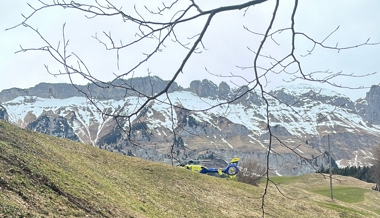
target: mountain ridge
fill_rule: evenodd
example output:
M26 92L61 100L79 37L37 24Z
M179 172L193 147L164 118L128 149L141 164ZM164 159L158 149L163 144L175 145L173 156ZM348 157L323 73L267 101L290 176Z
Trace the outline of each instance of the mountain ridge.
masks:
M142 147L135 147L125 138L125 132L118 128L116 121L109 117L105 117L84 97L73 97L62 99L53 97L19 96L2 104L7 111L8 121L19 126L54 135L81 141L105 149L158 161L168 161L171 157L169 149L173 141L173 131L177 131L176 137L175 154L180 158L207 158L215 156L225 160L237 155L242 157L252 155L264 163L269 140L266 125L264 102L255 91L248 91L248 87L231 88L225 83L215 85L212 81L204 80L202 81L192 81L189 88L183 88L176 85L168 93L173 105L179 105L173 112L165 101L166 97L161 97L147 105L138 115L138 119L132 119L131 139L138 141ZM380 127L377 119L372 119L374 110L380 107L379 100L380 89L373 86L365 99L354 102L344 95L308 85L297 87L279 87L266 94L270 109L271 131L277 138L272 148L274 149L272 165L273 173L281 175L294 175L312 172L327 163L327 135L330 135L333 157L339 166L368 165L372 157L370 152L379 140ZM152 78L137 78L135 85L130 82L123 82L140 89L134 93L130 93L122 98L120 93L115 95L115 99L102 98L92 95L107 113L128 113L140 104L138 93L154 94L154 90L164 87L168 82L156 77ZM239 93L247 94L229 104L218 108L207 109L211 106L230 100ZM308 160L318 156L321 157L309 166L298 156L304 156ZM155 89L148 91L149 84L158 84ZM7 99L6 94L2 90L0 99ZM44 84L44 91L49 89L49 85ZM127 125L126 121L120 120L120 124ZM58 88L50 88L59 94ZM46 96L42 89L38 91ZM31 127L40 126L39 130ZM106 91L112 93L119 91Z

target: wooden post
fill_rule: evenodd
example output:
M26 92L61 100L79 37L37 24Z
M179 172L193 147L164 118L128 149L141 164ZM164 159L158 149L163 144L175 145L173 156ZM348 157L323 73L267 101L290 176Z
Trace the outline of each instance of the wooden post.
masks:
M332 181L332 170L331 155L330 143L329 134L328 136L328 150L329 158L328 156L329 162L329 166L330 182L330 192L331 200L333 200L333 196Z

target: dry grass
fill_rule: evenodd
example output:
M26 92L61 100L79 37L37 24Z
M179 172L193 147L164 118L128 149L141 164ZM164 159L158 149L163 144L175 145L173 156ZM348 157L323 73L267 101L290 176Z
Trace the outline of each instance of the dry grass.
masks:
M137 158L129 157L105 151L86 145L23 130L0 121L0 217L161 217L262 217L262 201L261 196L264 190L264 185L254 186L233 181L195 173L184 169L147 161ZM267 217L321 217L339 217L345 215L360 217L378 217L377 212L380 208L376 203L380 198L377 192L367 191L364 195L364 200L356 203L348 203L340 201L332 201L327 197L317 193L309 187L326 187L326 183L321 175L310 175L302 177L285 178L280 186L286 196L282 196L272 184L265 199L265 210ZM345 181L340 186L363 188L367 189L371 186L350 178L342 177Z
M272 179L277 183L280 190L282 190L285 195L295 199L299 199L303 198L315 203L319 206L333 211L337 213L337 217L380 217L380 207L377 203L380 197L380 193L371 190L371 188L374 184L364 182L354 178L337 175L333 175L333 192L334 200L331 200L330 196L329 179L328 175L318 174L314 174L310 175L306 175L293 177L273 177ZM304 192L299 192L300 189Z

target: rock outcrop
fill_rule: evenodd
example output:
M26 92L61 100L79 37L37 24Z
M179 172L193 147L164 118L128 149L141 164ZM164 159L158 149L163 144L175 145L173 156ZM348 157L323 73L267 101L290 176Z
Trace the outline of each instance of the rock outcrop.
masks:
M66 138L75 141L79 141L78 137L74 132L72 128L64 117L61 117L51 113L47 114L43 114L40 116L34 121L29 123L26 128L31 130L34 131L54 136L62 138Z
M5 108L1 105L0 106L0 119L3 120L8 121L8 114Z
M225 82L221 82L218 87L218 95L219 99L228 99L229 96L231 91L230 86Z
M206 79L205 78L202 82L198 80L192 81L190 84L190 91L196 94L200 97L207 98L207 97L214 98L218 97L218 86L211 81Z
M379 112L380 106L380 86L375 85L370 88L370 90L366 95L365 99L360 99L355 102L356 103L356 107L360 115L362 115L369 123L377 125L380 125L380 110Z

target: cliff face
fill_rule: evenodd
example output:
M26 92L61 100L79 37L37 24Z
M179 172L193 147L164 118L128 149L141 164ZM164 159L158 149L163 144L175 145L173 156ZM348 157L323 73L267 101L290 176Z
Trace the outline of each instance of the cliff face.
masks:
M380 86L372 86L364 99L360 99L355 102L358 112L364 119L372 124L379 125L380 123L380 111L379 113L380 105Z
M1 91L0 99L12 99L2 103L6 116L11 123L33 130L90 144L105 149L129 155L134 155L156 161L167 161L173 153L177 158L216 158L229 159L234 156L245 157L254 157L262 162L266 162L266 155L270 140L272 151L270 165L274 174L285 175L294 175L312 172L323 165L327 167L327 158L325 154L328 144L327 138L329 135L333 158L339 166L367 165L372 157L371 150L380 140L380 119L373 114L380 105L379 87L372 87L366 98L355 102L341 94L305 85L294 87L280 87L265 95L269 105L269 112L266 103L256 92L245 86L232 89L225 83L216 84L207 80L191 82L190 88L184 89L174 84L170 86L168 94L171 103L178 107L169 107L167 95L151 102L139 113L129 120L122 117L116 118L104 116L101 111L111 114L126 115L136 109L143 99L138 95L143 93L148 96L158 92L167 86L168 82L155 77L121 81L115 81L134 88L136 92L129 92L91 85L85 88L91 91L91 98L96 100L98 108L80 94L71 84L40 84L33 88L24 90L16 89ZM211 105L215 105L233 100L232 103L209 109ZM267 124L267 114L269 115L271 139ZM301 156L314 160L309 162L299 157ZM3 113L0 106L0 118Z
M78 136L74 133L73 128L69 125L67 121L64 117L58 116L53 113L49 114L44 114L40 115L37 119L29 123L26 128L34 131L54 136L62 138L66 138L75 141L79 141L79 140Z
M6 110L1 104L0 107L0 119L3 120L8 121L8 115Z

